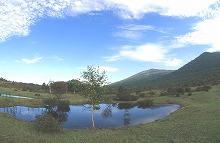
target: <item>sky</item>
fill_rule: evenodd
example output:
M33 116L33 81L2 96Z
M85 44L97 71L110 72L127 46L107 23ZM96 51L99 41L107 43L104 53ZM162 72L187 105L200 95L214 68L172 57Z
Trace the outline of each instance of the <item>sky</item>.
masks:
M0 0L0 76L8 80L27 83L33 83L40 84L49 82L49 80L56 81L65 81L80 78L82 72L86 71L86 67L92 65L99 68L101 71L105 70L108 77L108 81L112 83L123 79L142 71L152 69L168 69L176 70L195 58L204 52L213 52L220 51L220 0L119 0L16 0Z

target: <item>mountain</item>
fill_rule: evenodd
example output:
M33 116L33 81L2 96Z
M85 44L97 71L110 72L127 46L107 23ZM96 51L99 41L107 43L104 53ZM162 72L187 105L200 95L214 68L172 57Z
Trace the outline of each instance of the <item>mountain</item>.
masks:
M141 84L149 81L154 80L170 73L174 71L172 70L167 70L153 69L149 69L151 70L146 70L138 73L132 76L120 81L114 83L110 85L112 87L127 86L127 87L134 86L136 87L141 85Z
M174 87L187 86L196 86L210 84L216 84L220 83L220 52L216 52L212 53L205 52L179 69L175 71L163 71L162 69L162 74L159 72L149 72L155 70L152 70L141 72L124 80L111 84L113 85L113 87L123 86L143 88L149 89L162 88ZM153 73L157 73L159 74L152 74ZM151 74L147 74L147 73L151 73Z
M220 52L216 52L212 53L205 52L179 69L166 76L163 77L159 80L155 80L152 84L156 85L156 84L161 87L172 86L193 86L209 84L214 84L219 83L220 79ZM150 85L149 82L148 85Z

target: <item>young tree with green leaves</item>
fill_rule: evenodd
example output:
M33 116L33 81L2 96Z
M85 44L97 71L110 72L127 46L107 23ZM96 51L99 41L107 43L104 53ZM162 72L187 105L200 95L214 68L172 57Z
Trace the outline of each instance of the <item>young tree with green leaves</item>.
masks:
M85 85L84 90L83 92L84 96L88 98L90 100L92 107L92 127L95 128L94 119L94 110L95 104L96 104L101 101L101 98L104 93L105 89L105 85L109 82L107 82L108 78L107 79L106 72L104 71L100 72L99 67L95 68L97 67L92 66L88 66L87 69L87 71L84 71L81 76L84 80L83 82L86 86Z

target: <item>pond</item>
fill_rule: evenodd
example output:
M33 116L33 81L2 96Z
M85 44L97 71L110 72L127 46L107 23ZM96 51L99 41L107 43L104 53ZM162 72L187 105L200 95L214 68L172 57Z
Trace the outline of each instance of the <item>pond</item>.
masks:
M125 104L102 104L96 105L94 113L95 128L110 128L115 127L135 125L147 123L152 122L156 120L161 119L166 117L178 109L180 106L176 104L160 105L155 105L151 107L147 108L140 108L139 106L123 103ZM57 117L62 121L62 127L65 129L82 129L91 128L92 122L91 105L85 104L87 105L75 106L70 104L69 109L63 111L58 109L52 111L51 113ZM33 108L22 106L16 106L10 107L0 108L0 112L8 113L12 115L17 118L29 121L35 120L35 116L44 114L46 112L50 112L45 108Z
M21 96L11 95L5 94L0 94L0 97L4 97L15 98L28 99L34 99L32 98Z

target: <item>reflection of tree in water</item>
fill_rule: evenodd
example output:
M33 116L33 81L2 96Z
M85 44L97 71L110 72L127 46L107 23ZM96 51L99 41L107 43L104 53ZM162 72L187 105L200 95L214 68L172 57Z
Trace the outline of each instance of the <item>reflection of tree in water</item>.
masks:
M16 117L17 109L17 107L15 106L11 107L4 107L3 110L4 113L10 114L15 117Z
M130 103L119 103L118 105L118 109L125 109L125 111L123 117L124 126L127 126L131 124L131 119L130 118L131 114L129 113L129 109L131 109L135 107L135 105Z
M70 105L69 101L63 101L55 102L55 100L50 102L45 102L45 105L47 106L45 106L47 110L46 109L46 113L52 115L54 118L59 119L60 123L61 122L67 121L68 115L68 113L70 110L69 104Z
M127 126L131 124L130 119L130 115L132 114L130 114L128 109L125 109L125 112L123 117L124 125L125 126Z
M113 105L112 104L108 104L108 107L107 105L106 110L105 108L101 114L104 118L112 117L112 109Z

